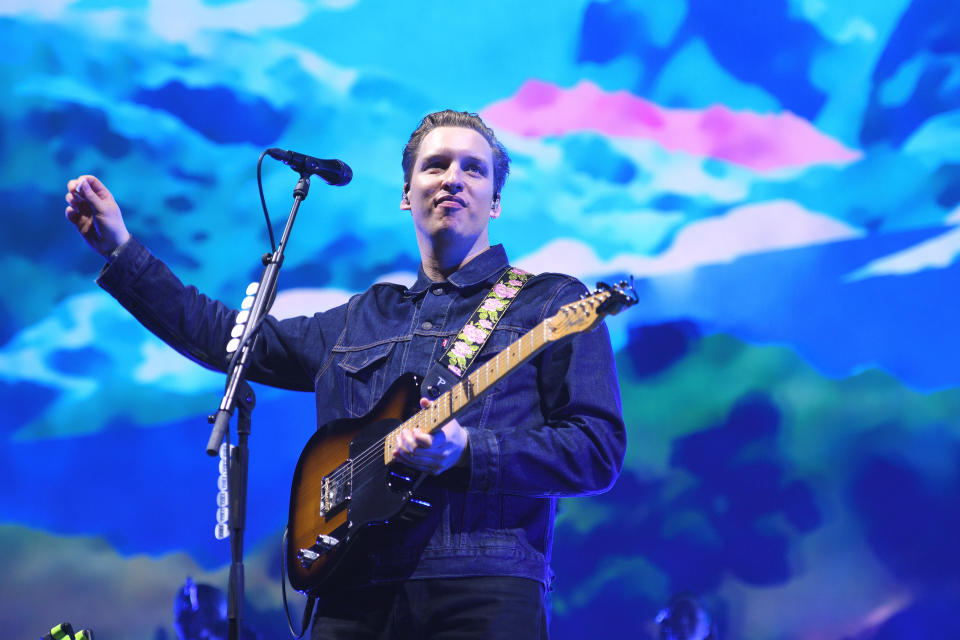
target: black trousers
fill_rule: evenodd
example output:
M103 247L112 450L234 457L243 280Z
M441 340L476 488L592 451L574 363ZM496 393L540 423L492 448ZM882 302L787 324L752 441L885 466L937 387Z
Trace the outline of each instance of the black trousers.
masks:
M461 578L412 580L345 591L318 602L312 628L311 640L548 640L547 613L542 584L529 579L506 577L469 577Z

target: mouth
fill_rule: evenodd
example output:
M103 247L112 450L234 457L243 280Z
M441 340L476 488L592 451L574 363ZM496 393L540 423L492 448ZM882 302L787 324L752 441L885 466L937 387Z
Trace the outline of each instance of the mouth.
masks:
M461 207L466 207L466 202L457 196L449 195L439 197L435 201L435 205L441 205L445 203L450 203L455 204Z

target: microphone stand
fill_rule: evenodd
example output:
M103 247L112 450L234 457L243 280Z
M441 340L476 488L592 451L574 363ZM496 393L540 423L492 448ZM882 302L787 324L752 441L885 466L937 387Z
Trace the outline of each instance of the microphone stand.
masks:
M274 253L263 255L264 269L239 342L239 352L233 359L224 394L216 414L209 416L208 421L214 425L205 450L209 456L219 456L219 448L225 437L229 442L228 429L234 408L238 408L238 444L228 456L229 520L231 543L231 561L228 591L228 608L229 640L240 640L244 586L243 548L249 451L247 442L251 429L251 414L255 404L255 395L245 379L251 353L256 344L262 320L267 314L275 298L279 271L283 261L285 248L301 202L308 196L310 182L309 173L300 171L300 178L293 192L294 202L279 244Z

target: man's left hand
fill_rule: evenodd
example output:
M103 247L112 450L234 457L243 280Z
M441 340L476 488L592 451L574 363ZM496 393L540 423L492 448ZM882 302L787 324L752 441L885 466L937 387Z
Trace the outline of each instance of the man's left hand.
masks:
M468 455L468 432L453 418L432 435L424 432L406 429L401 432L396 456L405 464L416 469L437 475L455 466ZM420 401L421 408L426 409L432 403L424 397Z

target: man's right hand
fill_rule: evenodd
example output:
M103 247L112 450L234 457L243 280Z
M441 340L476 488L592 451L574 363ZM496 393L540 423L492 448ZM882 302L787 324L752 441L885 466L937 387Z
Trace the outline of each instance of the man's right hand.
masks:
M80 234L93 249L106 258L117 248L129 239L130 235L125 226L121 212L112 195L99 179L91 175L83 175L68 182L65 199L68 205L65 210L66 218L77 227Z

